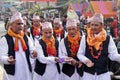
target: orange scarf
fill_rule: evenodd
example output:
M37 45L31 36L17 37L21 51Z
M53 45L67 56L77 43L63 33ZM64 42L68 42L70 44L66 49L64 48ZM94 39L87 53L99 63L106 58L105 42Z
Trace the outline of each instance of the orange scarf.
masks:
M24 34L24 32L22 32L18 34L14 33L10 28L8 31L8 34L13 37L15 37L14 50L17 51L19 50L18 45L18 39L20 39L22 46L22 47L24 51L27 50L27 47L25 42L23 38Z
M47 54L50 55L56 56L57 54L57 52L55 46L55 40L53 36L52 36L50 40L46 39L43 35L42 38L42 39L46 44L47 45L46 50Z
M40 27L37 27L33 26L33 36L40 36L41 32L40 31Z
M69 41L71 45L70 46L71 50L69 51L71 51L71 55L72 57L76 57L76 55L78 51L79 46L79 42L81 38L81 35L79 31L78 31L75 37L72 37L68 35L67 34L68 40Z
M63 27L62 26L58 29L54 29L56 35L58 36L60 33L60 35L63 34Z
M94 34L92 32L91 28L88 28L87 31L88 36L87 37L87 42L89 46L95 46L93 47L97 50L99 50L100 46L102 43L102 42L106 40L106 31L105 31L103 27L102 30L103 31L101 31L99 36L95 37L94 38Z

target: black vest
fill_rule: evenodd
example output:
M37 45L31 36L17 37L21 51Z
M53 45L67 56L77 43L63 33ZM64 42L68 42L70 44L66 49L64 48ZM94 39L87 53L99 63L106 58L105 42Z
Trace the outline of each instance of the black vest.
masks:
M66 64L63 64L62 72L70 77L74 74L75 70L75 66L65 63ZM68 57L72 57L70 55L70 48L68 46L68 41L67 37L65 38L64 39L64 43L67 51ZM77 67L76 66L77 72L80 76L83 76L83 66L79 68ZM78 61L79 61L77 57L76 59Z
M45 72L46 68L46 64L45 64L38 61L40 60L36 59L35 69L34 69L36 73L37 73L42 76ZM48 55L46 52L46 44L41 38L39 42L42 47L43 53L44 51L44 56L47 57ZM57 52L58 53L58 47L59 43L56 39L55 41L55 45ZM57 68L59 73L60 73L60 67L58 63L56 63ZM58 55L57 53L57 57Z
M96 71L97 75L104 73L108 71L108 65L109 61L108 56L108 46L110 38L110 36L107 36L106 40L102 43L102 48L104 49L102 49L100 57L97 59L93 58L90 52L90 48L89 50L87 42L86 40L86 51L85 56L91 60L94 64L94 66L90 68L85 65L84 67L84 71L92 74L95 74ZM94 53L96 53L97 54L95 50L94 49Z
M33 29L33 27L31 27L30 30L30 32L32 36L32 37L34 41ZM30 37L30 34L29 35Z
M6 33L5 37L7 41L8 47L8 56L11 56L12 55L15 60L15 55L14 46L14 42L12 37L7 34ZM32 70L29 58L30 54L28 43L28 40L26 36L24 36L24 39L27 46L27 50L25 52L26 57L27 61L27 62L29 66L28 66L31 73ZM12 64L4 64L4 67L7 73L13 75L15 74L15 64L10 65Z

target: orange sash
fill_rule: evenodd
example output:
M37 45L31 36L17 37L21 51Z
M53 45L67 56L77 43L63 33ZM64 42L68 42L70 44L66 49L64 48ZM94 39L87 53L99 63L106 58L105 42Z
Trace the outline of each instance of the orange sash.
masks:
M55 40L53 36L52 36L50 40L46 39L43 35L42 38L42 39L46 44L47 45L46 50L47 54L50 55L56 56L57 54L57 52L55 46Z
M75 57L78 51L79 46L79 42L81 38L81 35L79 31L78 31L75 37L72 37L68 35L67 38L68 36L68 41L69 41L71 45L70 46L71 50L71 54L74 58Z
M106 31L105 31L103 27L102 30L103 31L101 31L99 36L95 37L94 38L94 34L92 32L91 28L88 28L87 31L87 36L88 34L87 38L87 42L89 46L95 46L93 47L97 50L99 50L100 46L102 43L102 42L106 40Z
M8 29L8 34L13 37L15 37L14 50L17 51L19 50L18 45L18 39L20 39L22 46L23 50L25 51L27 48L26 44L23 38L24 34L24 32L22 32L18 34L14 33L11 29Z

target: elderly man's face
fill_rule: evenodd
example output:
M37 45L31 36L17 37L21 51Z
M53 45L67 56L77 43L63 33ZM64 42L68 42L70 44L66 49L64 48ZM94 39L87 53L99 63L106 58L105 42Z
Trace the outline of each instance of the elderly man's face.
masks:
M17 20L12 23L11 24L11 28L13 32L17 34L21 32L21 30L22 32L24 28L24 24L22 20L19 19Z
M54 23L53 25L55 29L59 29L60 28L60 24L58 23Z
M33 24L35 27L39 27L40 25L40 20L39 20L35 19L37 20L33 20Z
M97 34L102 31L103 25L102 27L102 23L98 22L92 22L91 21L90 26L93 32L93 34Z
M74 37L75 37L75 36L77 32L78 31L76 26L69 26L68 28L67 26L67 31L69 36Z
M46 39L50 39L51 38L53 34L53 30L50 28L46 28L42 30L42 34Z

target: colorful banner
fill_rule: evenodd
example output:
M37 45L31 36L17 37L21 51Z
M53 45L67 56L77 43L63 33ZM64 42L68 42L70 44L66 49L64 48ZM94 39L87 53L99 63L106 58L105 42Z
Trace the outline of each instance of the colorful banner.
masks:
M117 5L120 9L120 0L117 1Z
M90 2L92 9L93 7L94 13L102 13L104 17L107 17L105 18L110 17L111 17L116 15L116 11L113 10L115 9L113 9L115 5L114 6L112 1L92 1Z
M70 5L69 8L70 8L71 5L71 10L72 8L76 13L79 17L80 16L84 15L85 17L89 16L90 18L93 14L92 11L88 2L83 2L85 3L75 4Z
M72 6L72 4L70 4L67 11L67 18L71 18L78 19L78 16L74 10Z

